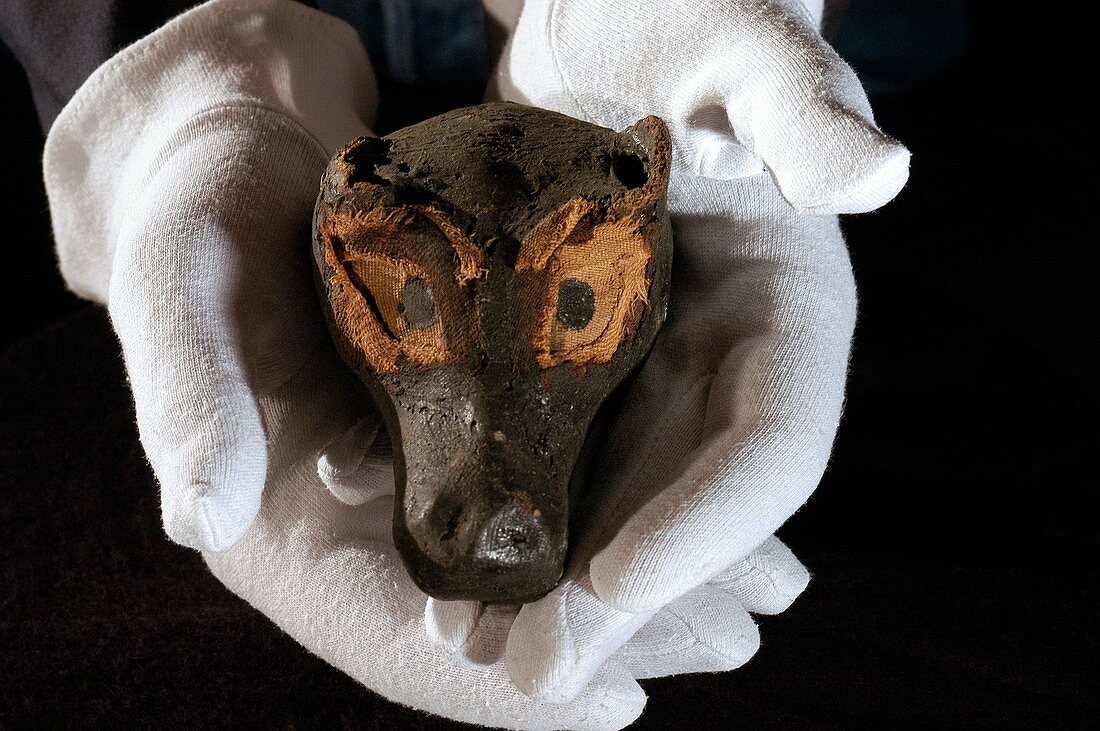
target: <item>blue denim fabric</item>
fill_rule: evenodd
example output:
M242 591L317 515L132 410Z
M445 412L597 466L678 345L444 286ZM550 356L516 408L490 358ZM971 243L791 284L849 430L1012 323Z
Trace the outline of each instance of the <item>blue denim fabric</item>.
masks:
M486 37L486 20L479 0L318 0L318 9L343 19L357 29L378 73L400 84L430 86L454 85L483 87L488 79L490 63Z
M380 6L380 0L317 0L316 4L318 9L343 20L356 29L377 73L385 68L383 23Z

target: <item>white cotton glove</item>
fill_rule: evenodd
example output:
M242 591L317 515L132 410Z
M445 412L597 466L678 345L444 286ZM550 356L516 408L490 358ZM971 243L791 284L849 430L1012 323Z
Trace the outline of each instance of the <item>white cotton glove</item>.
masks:
M509 658L509 670L525 692L546 702L563 703L576 696L603 666L622 666L636 679L689 673L731 670L745 664L760 646L759 631L749 613L776 614L784 611L807 586L810 574L787 547L773 535L741 561L655 612L625 613L611 611L594 593L585 571L571 572L550 597L560 598L532 604L575 615L544 623L553 633L523 648L525 660L534 666L523 670ZM464 601L444 602L429 598L424 616L429 637L460 665L473 666L496 662L515 643L508 639L518 613L530 613L526 607L489 605ZM554 678L554 673L562 673L568 677Z
M308 251L308 223L327 153L367 130L363 120L373 116L378 96L368 61L353 30L335 19L287 0L251 1L221 0L191 10L109 60L89 78L59 116L47 137L43 165L61 271L72 291L106 305L122 345L135 402L141 440L161 487L162 514L166 531L176 542L204 550L224 550L239 539L256 516L267 472L267 437L256 399L290 378L325 334L314 327L312 282L300 269Z
M373 75L353 30L337 20L288 0L215 0L190 11L108 61L83 86L55 123L47 141L44 169L63 275L73 291L109 306L133 389L140 436L160 484L166 530L173 539L200 549L214 575L307 648L390 700L461 721L511 728L619 729L639 716L645 695L623 666L609 662L579 698L564 707L541 704L520 693L509 680L503 660L478 670L453 668L447 653L431 644L424 632L425 597L407 577L391 541L393 460L377 449L366 459L346 460L349 440L364 448L374 443L378 431L369 409L330 343L321 317L309 263L309 226L322 172L332 151L366 130L377 102ZM335 486L344 503L327 490L321 476ZM355 487L340 493L339 483L354 478Z
M605 444L569 569L561 584L545 598L522 607L508 631L506 655L510 676L525 693L549 702L569 702L611 656L640 676L678 671L675 656L697 646L668 642L660 659L637 649L660 646L674 624L669 614L693 606L692 635L715 648L739 647L753 602L716 601L713 587L735 585L751 574L778 577L788 603L802 588L786 577L806 574L767 565L802 566L770 535L807 499L823 474L839 419L856 303L853 276L837 220L833 213L868 211L892 199L907 179L909 153L876 128L865 96L854 74L819 36L820 3L811 11L794 0L680 0L607 4L594 0L527 0L514 35L506 49L489 94L548 108L619 130L650 113L665 118L673 134L674 172L668 198L675 234L673 285L667 321ZM429 603L428 632L452 652L461 636L479 637L477 608L459 603ZM732 652L708 669L734 668L748 657ZM482 650L468 639L460 654L477 656Z
M872 210L891 200L907 179L909 152L875 127L870 106L855 74L819 35L822 3L796 0L667 0L658 4L641 2L607 3L600 0L526 0L517 28L504 52L490 93L500 98L534 104L620 130L649 113L664 118L673 134L675 172L729 180L766 169L774 178L784 197L800 212L851 213Z

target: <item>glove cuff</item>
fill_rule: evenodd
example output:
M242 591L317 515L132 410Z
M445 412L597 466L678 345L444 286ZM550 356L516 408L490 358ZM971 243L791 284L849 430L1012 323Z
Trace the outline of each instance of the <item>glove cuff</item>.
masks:
M354 29L340 20L290 0L212 0L189 11L109 59L90 76L57 118L46 139L43 168L61 272L68 286L77 294L101 303L106 301L116 241L128 208L165 145L187 121L218 108L250 106L287 116L329 154L370 125L377 106L377 89L370 63Z

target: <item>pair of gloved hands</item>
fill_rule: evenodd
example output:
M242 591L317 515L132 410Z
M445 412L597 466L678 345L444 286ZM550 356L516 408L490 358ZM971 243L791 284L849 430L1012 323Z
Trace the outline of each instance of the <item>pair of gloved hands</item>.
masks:
M108 61L86 82L49 132L44 165L62 272L73 291L108 306L130 374L142 442L160 484L165 528L174 540L200 549L214 575L312 651L389 699L462 721L518 728L621 728L638 716L646 700L636 678L736 668L754 653L760 641L750 613L781 612L805 588L809 573L772 533L806 500L822 475L838 421L855 310L853 275L834 213L871 210L892 198L907 177L908 152L878 131L858 81L816 32L821 13L795 0L674 0L643 7L586 0L528 0L492 85L499 97L546 107L620 130L649 113L665 118L673 134L675 167L668 198L676 237L673 292L666 325L593 461L588 528L574 537L573 558L558 589L523 608L427 600L405 575L390 538L394 477L383 430L326 338L308 265L309 222L321 172L331 152L369 128L378 101L373 76L354 31L339 21L288 0L213 0L185 14Z

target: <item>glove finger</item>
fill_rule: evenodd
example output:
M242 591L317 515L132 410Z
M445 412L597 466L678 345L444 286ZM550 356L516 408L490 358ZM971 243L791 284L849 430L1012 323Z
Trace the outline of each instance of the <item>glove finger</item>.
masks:
M325 157L322 149L296 126L279 116L242 109L224 109L196 119L179 130L158 158L158 166L134 195L120 229L107 305L121 343L134 398L140 437L160 484L165 531L178 543L209 550L223 550L239 539L256 515L267 469L266 431L253 394L278 385L296 371L319 338L315 311L308 305L309 279L304 258L285 251L300 242L316 193L316 174Z
M479 622L460 653L455 656L458 661L469 667L477 668L490 666L500 661L504 656L508 634L522 605L489 604L486 608Z
M476 601L444 601L429 597L425 606L424 622L426 634L432 643L453 655L461 654L468 641L473 635L485 611L486 604Z
M823 22L826 11L825 6L827 0L795 0L803 5L811 20L814 28L820 30ZM838 0L828 0L831 4L836 5Z
M118 268L111 285L110 312L122 346L133 394L141 440L161 487L162 516L167 534L178 543L206 550L224 550L237 541L256 515L266 474L267 458L265 433L234 332L224 324L233 320L232 304L209 269L230 266L225 260L226 236L217 230L208 230L163 248L161 262L149 261L150 256L132 257ZM151 241L136 248L155 246Z
M425 607L425 628L428 639L451 654L456 663L469 667L484 667L494 664L503 657L509 631L521 605L489 604L473 601L442 601L429 597Z
M826 214L872 211L895 197L908 179L909 150L879 130L857 76L820 35L817 29L821 17L808 15L804 5L774 3L769 12L743 13L737 38L742 50L729 72L736 72L737 87L727 89L725 106L733 129L768 166L785 198L799 211Z
M394 494L395 489L392 454L378 449L384 429L372 415L362 418L353 426L325 448L317 462L318 474L324 484L336 498L349 505L360 505L381 496Z
M718 672L732 670L746 663L760 647L760 636L756 624L743 606L731 596L715 588L704 586L691 592L661 610L620 649L612 656L612 660L619 662L637 679L701 672Z
M558 704L571 702L583 690L604 662L653 616L654 612L631 613L614 610L596 596L586 578L576 581L567 581L543 598L522 607L513 624L507 640L506 657L510 678L521 691L535 700Z
M715 128L705 123L704 117L712 115L696 114L689 127L673 138L684 140L683 148L696 158L692 173L699 176L722 180L732 180L762 172L764 168L763 160L737 141L734 137L723 112L719 124L724 128Z
M707 585L736 599L749 612L772 615L785 611L806 588L810 580L810 573L787 546L775 536L771 536L744 559L719 574Z

